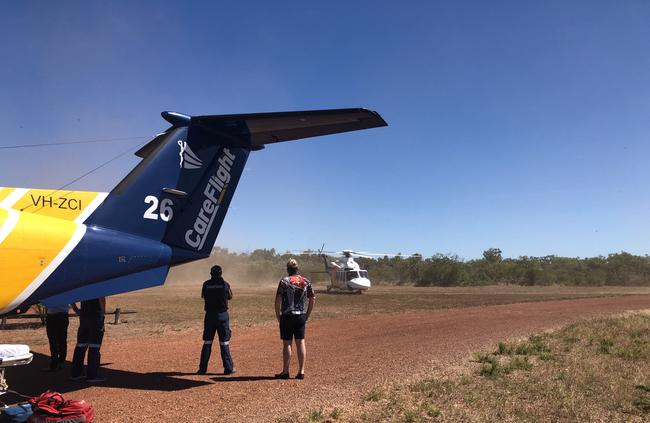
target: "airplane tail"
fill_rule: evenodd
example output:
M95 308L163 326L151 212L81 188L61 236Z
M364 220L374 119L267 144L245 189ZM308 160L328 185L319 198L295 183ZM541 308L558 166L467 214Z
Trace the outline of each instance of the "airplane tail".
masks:
M303 138L382 126L387 125L378 114L364 109L339 109L316 111L267 113L236 115L189 116L171 112L163 112L162 117L173 125L135 153L142 160L111 192L99 208L86 220L85 224L108 228L132 235L162 242L172 247L172 264L177 264L208 256L213 247L249 155L250 151L263 149L266 144Z

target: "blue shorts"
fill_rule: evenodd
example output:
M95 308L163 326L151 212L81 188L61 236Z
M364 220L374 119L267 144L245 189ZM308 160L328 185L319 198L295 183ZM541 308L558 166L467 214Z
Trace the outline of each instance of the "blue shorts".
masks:
M301 315L282 315L280 318L280 331L281 339L286 341L290 341L294 338L297 340L301 340L305 338L305 329L307 318L305 313Z

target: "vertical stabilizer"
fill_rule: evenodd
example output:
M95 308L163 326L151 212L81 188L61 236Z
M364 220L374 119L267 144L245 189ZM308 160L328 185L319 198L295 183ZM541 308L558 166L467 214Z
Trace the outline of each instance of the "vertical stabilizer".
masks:
M166 243L173 247L184 249L179 255L187 257L181 261L209 255L248 157L248 149L223 146L218 135L207 133L199 127L189 125L189 120L185 121L176 114L170 119L174 125L185 124L190 126L174 126L156 138L135 154L144 158L110 193L101 206L89 218L85 224L109 228L118 231Z

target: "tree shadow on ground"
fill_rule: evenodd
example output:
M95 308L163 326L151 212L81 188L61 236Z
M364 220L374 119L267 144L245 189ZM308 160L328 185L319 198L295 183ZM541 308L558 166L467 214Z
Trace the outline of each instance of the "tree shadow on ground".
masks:
M50 357L39 353L34 353L33 361L29 365L13 367L5 369L5 376L11 389L24 395L32 397L48 390L64 393L74 391L92 386L84 380L80 381L70 381L70 361L61 371L45 372L41 369L49 368ZM155 372L141 373L102 367L99 374L107 379L97 386L112 388L118 388L136 390L169 391L177 391L189 389L215 383L211 381L185 379L176 377L184 374L177 372ZM21 401L21 398L13 394L9 393L2 396L2 400L6 403ZM103 366L112 363L102 363Z

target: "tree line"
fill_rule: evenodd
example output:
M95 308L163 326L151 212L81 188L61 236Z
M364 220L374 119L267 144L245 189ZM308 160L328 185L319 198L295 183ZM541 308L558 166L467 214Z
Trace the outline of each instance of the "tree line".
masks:
M540 257L526 256L515 258L503 258L499 248L488 248L480 259L466 260L451 254L436 254L430 257L418 255L405 257L399 256L376 258L356 258L357 262L369 272L370 278L374 284L412 285L419 286L464 286L497 284L536 285L555 285L594 286L613 285L650 286L650 257L635 255L625 252L587 258L562 257L553 255ZM316 283L325 283L330 279L325 273L322 259L316 254L293 255L288 253L280 254L274 249L258 249L248 253L235 253L222 248L215 248L211 259L204 264L207 270L213 263L219 263L238 279L249 283L256 281L275 281L283 275L286 261L292 256L298 259L302 273ZM337 257L329 257L327 261L333 261Z

